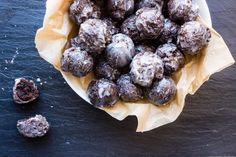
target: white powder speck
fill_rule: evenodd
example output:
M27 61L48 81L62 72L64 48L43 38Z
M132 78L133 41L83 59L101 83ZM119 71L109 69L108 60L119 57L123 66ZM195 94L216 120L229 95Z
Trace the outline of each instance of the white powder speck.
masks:
M15 59L19 53L18 50L18 48L16 48L15 53L10 61L5 60L5 61L6 64L11 63L9 64L14 64ZM7 61L7 62L6 63L6 61Z
M212 130L213 133L218 133L218 130Z
M41 83L40 81L40 85L43 85L42 81Z
M18 48L16 47L15 53L18 54L19 54Z
M36 79L37 82L41 82L41 79L39 78Z
M14 64L14 60L15 58L14 55L10 62L12 64Z
M63 83L66 84L66 82Z
M17 27L17 25L14 25L14 27Z
M65 143L68 145L71 143L68 141Z
M4 90L6 89L2 88L1 87L2 91L6 91Z
M54 106L49 106L52 108L54 108Z
M45 84L47 84L47 81L42 82Z
M4 70L7 70L9 68L5 67Z
M7 36L8 35L4 35L5 39Z
M8 64L8 60L5 60L5 63Z

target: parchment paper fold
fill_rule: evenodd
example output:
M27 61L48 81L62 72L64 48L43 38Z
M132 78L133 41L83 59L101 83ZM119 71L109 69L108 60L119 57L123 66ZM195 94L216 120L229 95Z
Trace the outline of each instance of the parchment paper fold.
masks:
M118 120L122 120L128 116L133 115L137 117L138 121L137 131L140 132L148 131L171 122L175 121L182 111L184 106L185 98L188 93L194 94L199 87L206 81L208 80L211 75L233 64L234 60L227 46L221 36L216 31L211 28L212 36L211 40L207 48L206 48L198 55L194 57L187 57L187 63L183 69L176 73L173 77L177 85L177 94L175 98L171 103L161 107L158 107L144 100L136 103L126 103L121 101L111 108L100 108ZM43 27L38 30L35 39L36 46L41 57L53 65L56 69L60 70L64 78L70 86L80 97L89 102L86 92L87 84L94 78L92 73L83 78L77 78L68 73L63 73L60 69L60 59L68 41L75 33L76 27L70 20L68 14L68 8L72 0L48 0L46 4L46 13L44 19ZM201 19L199 20L205 24Z

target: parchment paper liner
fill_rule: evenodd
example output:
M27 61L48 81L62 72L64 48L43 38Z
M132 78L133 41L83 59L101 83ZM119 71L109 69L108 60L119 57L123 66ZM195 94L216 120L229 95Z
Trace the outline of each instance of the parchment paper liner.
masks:
M138 120L137 132L142 132L151 130L158 127L175 121L182 111L184 106L185 98L188 93L194 94L203 83L208 80L211 75L233 64L234 60L227 46L221 36L216 31L211 28L212 36L211 40L207 48L206 48L198 55L194 57L187 57L187 63L183 69L176 73L173 77L177 85L177 94L175 99L169 104L162 107L158 107L144 100L136 103L126 103L121 101L111 108L100 108L118 120L122 120L130 115L136 116ZM75 33L77 28L69 19L68 12L68 8L72 0L48 0L46 6L46 13L44 19L43 27L38 30L35 39L36 46L39 52L40 56L53 65L56 69L60 70L64 78L70 86L80 97L89 102L86 91L88 83L94 78L92 73L83 78L77 78L68 73L63 73L60 69L60 59L68 41ZM199 19L204 24L203 20Z

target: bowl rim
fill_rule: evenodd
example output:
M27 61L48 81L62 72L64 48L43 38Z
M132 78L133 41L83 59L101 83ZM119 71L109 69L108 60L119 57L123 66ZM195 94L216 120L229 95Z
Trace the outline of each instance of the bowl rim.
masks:
M212 21L210 11L207 3L206 0L194 0L196 4L197 3L199 5L199 9L200 15L207 24L212 27Z

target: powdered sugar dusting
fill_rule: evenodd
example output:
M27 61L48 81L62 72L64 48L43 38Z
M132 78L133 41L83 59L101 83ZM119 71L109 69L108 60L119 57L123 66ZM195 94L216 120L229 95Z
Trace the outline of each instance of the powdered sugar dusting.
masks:
M15 50L15 53L10 60L5 59L4 62L5 60L5 64L14 64L14 62L19 53L19 51L17 47ZM2 52L3 54L3 51Z
M140 53L135 56L131 64L131 70L130 72L133 82L145 87L149 87L151 85L154 78L162 78L163 76L164 69L163 68L163 64L161 60L158 55L151 53L153 52L143 52L145 53Z

